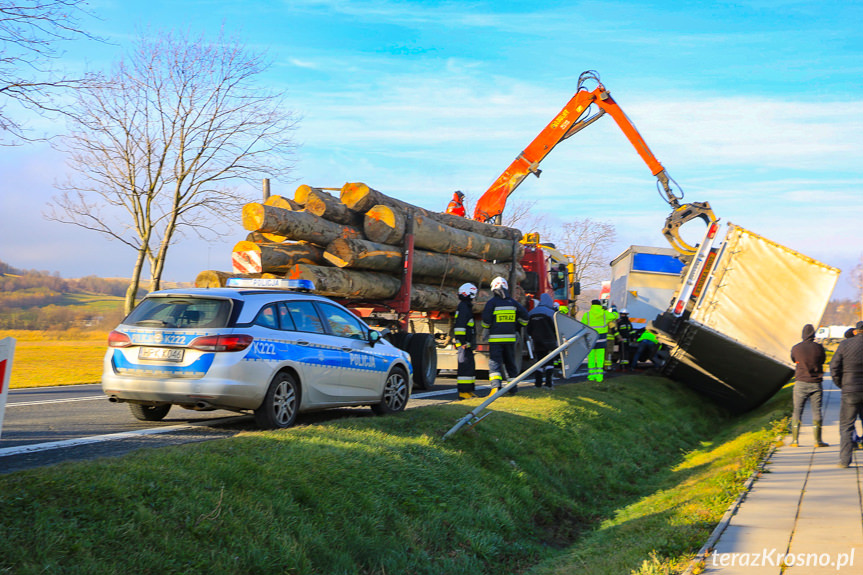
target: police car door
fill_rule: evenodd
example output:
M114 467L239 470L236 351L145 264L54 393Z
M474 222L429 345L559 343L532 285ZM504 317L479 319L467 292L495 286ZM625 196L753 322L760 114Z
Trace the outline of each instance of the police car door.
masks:
M289 352L284 356L291 361L300 374L304 405L315 406L343 402L341 382L344 362L343 354L334 338L327 331L324 320L320 316L314 303L308 300L291 300L278 303L281 327L287 331L286 336Z
M326 320L327 326L334 339L338 339L338 345L343 354L344 368L342 372L342 384L345 394L358 401L381 398L388 365L387 359L376 352L368 337L369 329L350 312L338 306L318 301L318 306Z

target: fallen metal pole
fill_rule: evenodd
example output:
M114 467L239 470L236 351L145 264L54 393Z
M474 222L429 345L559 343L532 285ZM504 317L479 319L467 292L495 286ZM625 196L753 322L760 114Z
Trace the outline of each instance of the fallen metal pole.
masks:
M457 422L442 438L445 440L455 433L465 425L476 423L483 418L478 417L479 413L496 400L503 396L503 392L508 391L545 364L548 361L569 347L577 341L585 337L593 331L588 328L585 328L567 340L557 348L542 358L536 361L532 367L522 373L498 391L493 390L486 400L464 417Z

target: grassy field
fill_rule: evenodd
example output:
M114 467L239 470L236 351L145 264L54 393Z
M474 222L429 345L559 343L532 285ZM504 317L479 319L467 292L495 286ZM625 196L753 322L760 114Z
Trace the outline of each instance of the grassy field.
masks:
M661 378L625 375L601 384L566 385L551 392L531 389L494 403L492 416L443 443L441 436L478 400L440 405L384 418L364 417L270 432L249 432L231 439L136 452L125 456L0 475L0 572L127 573L453 574L650 574L679 572L704 541L782 427L789 408L788 389L752 414L733 418L681 386Z
M72 330L60 332L55 331L49 332L22 330L0 330L0 338L13 337L16 341L10 384L10 388L37 387L86 383L99 383L102 371L102 359L107 348L107 333Z

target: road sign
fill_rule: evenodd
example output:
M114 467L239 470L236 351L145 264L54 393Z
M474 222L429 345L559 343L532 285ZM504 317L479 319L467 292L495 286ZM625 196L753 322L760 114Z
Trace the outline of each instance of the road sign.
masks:
M8 337L0 340L0 435L2 435L2 427L8 393L15 344L16 340Z

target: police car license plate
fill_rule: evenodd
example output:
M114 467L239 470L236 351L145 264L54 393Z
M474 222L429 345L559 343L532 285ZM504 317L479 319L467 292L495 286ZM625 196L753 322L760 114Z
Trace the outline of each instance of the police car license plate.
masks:
M142 360L152 360L178 362L182 361L184 356L184 348L178 348L144 347L140 347L139 350L138 358Z

